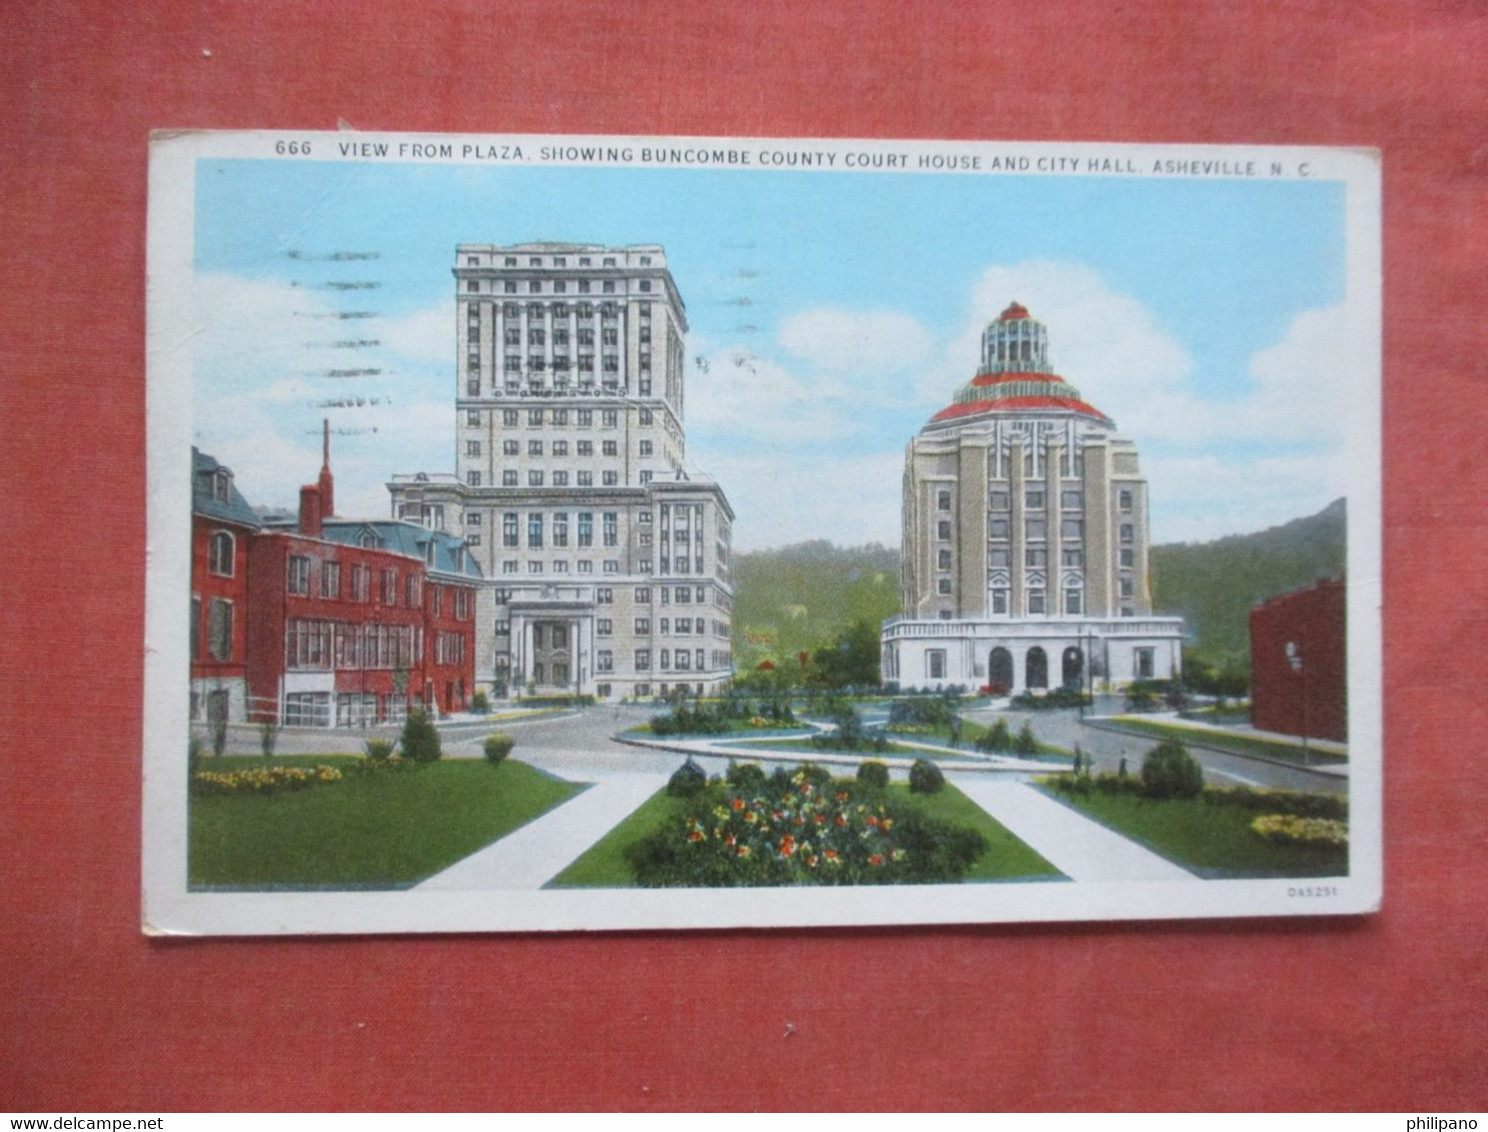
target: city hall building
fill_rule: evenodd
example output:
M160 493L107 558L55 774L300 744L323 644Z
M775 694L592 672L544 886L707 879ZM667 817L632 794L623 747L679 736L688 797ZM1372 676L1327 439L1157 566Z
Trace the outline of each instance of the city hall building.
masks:
M389 484L394 517L461 534L487 579L478 611L476 682L500 689L588 693L604 698L715 690L732 677L730 548L733 513L719 484L685 471L685 308L661 247L532 243L510 246L459 244L454 267L457 319L456 473L396 475Z
M932 417L907 449L903 488L902 616L887 620L882 631L882 676L905 687L989 687L997 693L1070 687L1098 688L1176 676L1181 672L1182 619L1153 616L1149 594L1147 492L1133 441L1116 435L1115 424L1050 367L1047 328L1015 302L985 328L979 372L956 392L953 403Z

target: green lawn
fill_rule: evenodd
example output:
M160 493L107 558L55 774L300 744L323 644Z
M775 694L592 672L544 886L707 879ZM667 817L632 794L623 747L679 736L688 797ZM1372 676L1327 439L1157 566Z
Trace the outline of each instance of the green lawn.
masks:
M301 791L264 795L191 797L190 803L188 876L190 885L214 887L401 888L424 879L518 828L578 792L583 786L554 779L510 758L495 768L483 760L445 760L409 770L376 772ZM274 765L338 765L347 762L346 756L276 756ZM234 770L260 765L255 758L204 759L203 770Z
M895 784L890 787L899 800L919 808L929 817L976 829L987 839L990 848L974 865L965 879L972 882L1062 878L1056 869L948 782L938 795L911 795L906 784ZM687 802L669 797L662 789L549 883L551 887L632 887L637 882L624 854L627 847L672 821L679 821Z
M1198 874L1214 877L1248 877L1335 876L1348 875L1347 848L1286 845L1266 841L1249 828L1257 812L1238 806L1212 805L1199 800L1154 800L1128 795L1070 795L1044 787L1047 794Z
M1300 765L1304 765L1304 752L1300 742L1292 743L1226 733L1156 721L1121 716L1113 722L1120 730L1162 738L1176 738L1187 743L1239 754L1252 754ZM1309 765L1340 765L1348 761L1345 756L1308 747L1305 762Z

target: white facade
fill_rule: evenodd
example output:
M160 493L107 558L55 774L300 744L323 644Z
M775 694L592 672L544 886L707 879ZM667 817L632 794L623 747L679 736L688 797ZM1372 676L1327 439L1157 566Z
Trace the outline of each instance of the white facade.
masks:
M1051 370L1046 328L1016 302L987 326L980 370L910 443L906 456L903 505L903 615L884 624L882 676L908 687L990 686L1015 692L1078 685L1087 688L1175 676L1181 669L1181 619L1152 617L1149 589L1147 491L1133 442L1116 434L1114 422L1081 399L1079 391Z
M477 683L618 697L662 694L681 686L700 693L715 689L732 677L730 557L732 512L718 484L685 472L684 308L659 246L605 247L593 245L544 243L509 246L459 244L456 260L458 370L456 475L397 475L389 485L395 515L464 534L487 578L477 639Z

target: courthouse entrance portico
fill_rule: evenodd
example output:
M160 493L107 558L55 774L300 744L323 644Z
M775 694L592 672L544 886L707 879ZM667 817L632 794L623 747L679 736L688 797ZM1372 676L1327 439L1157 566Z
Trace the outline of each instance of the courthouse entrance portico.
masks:
M528 600L515 600L509 605L510 659L511 680L516 687L532 686L539 693L594 694L594 604L590 587L552 587L541 597Z

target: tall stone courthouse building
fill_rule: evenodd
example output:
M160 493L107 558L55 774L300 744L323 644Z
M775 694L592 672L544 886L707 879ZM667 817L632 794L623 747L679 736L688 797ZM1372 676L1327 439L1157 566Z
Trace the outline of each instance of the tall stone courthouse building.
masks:
M476 681L498 688L583 692L605 698L712 690L731 678L731 508L719 484L685 471L685 308L661 247L532 243L509 246L462 244L456 248L456 473L396 475L389 484L394 516L463 534L486 577L477 636Z
M1050 366L1047 328L1014 302L983 332L980 368L908 445L903 486L902 616L884 623L882 677L908 687L963 685L1016 692L1070 686L1093 688L1177 675L1181 668L1182 619L1152 615L1148 567L1148 492L1134 443Z

